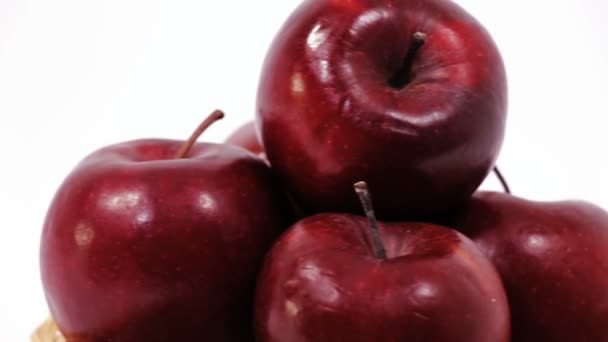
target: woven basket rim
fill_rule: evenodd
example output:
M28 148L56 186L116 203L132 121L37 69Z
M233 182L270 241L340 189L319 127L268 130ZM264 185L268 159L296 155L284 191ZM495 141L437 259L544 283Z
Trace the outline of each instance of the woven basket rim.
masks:
M58 328L51 316L49 318L36 328L36 329L32 334L30 340L32 342L66 342L66 340L61 333Z

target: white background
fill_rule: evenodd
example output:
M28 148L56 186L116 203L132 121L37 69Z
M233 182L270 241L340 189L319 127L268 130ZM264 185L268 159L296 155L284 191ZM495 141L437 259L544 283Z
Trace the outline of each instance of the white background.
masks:
M204 115L217 107L224 109L228 117L204 134L207 140L219 141L239 124L253 117L255 94L261 62L272 37L299 0L222 1L133 0L0 0L0 341L26 341L31 330L47 313L38 271L39 236L46 209L59 183L82 157L97 148L110 143L142 137L186 138ZM508 1L460 0L460 4L478 18L493 35L503 54L510 80L510 110L506 140L499 162L515 193L532 199L555 200L567 198L582 198L608 208L607 117L608 81L608 2L601 0ZM490 180L485 187L495 188L495 181Z

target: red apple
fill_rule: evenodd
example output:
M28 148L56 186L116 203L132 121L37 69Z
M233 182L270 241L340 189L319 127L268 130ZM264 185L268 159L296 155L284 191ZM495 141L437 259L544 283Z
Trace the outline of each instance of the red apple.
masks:
M268 164L269 164L263 147L260 143L255 130L255 122L252 121L245 124L240 127L229 136L225 141L225 143L242 147L256 154ZM292 209L293 216L298 219L307 216L307 215L301 207L295 200L291 194L285 193Z
M399 218L424 217L465 202L481 183L494 164L503 140L507 103L506 76L501 56L489 34L476 20L452 1L440 0L317 0L303 2L287 21L274 40L264 63L257 96L257 120L268 159L299 203L314 211L359 212L356 196L352 195L351 184L365 178L376 193L378 217Z
M223 144L192 143L196 134L188 142L154 139L133 141L105 147L88 156L77 166L60 187L48 211L41 240L41 271L46 297L52 314L61 330L69 341L252 341L253 336L251 328L253 294L255 279L264 256L275 238L289 222L289 212L281 190L275 182L267 165L253 154L243 149ZM221 116L221 112L216 112L207 123Z
M495 265L503 280L511 309L513 342L538 342L608 341L608 212L591 204L578 201L548 202L535 202L501 193L481 192L476 194L454 225L473 239L484 253Z
M267 257L258 282L256 302L256 334L258 342L344 341L352 342L391 341L425 342L430 341L509 342L509 311L503 287L494 268L469 239L454 230L432 224L407 222L376 223L372 211L366 208L372 229L369 234L365 217L348 214L324 213L303 219L290 228L276 243Z
M256 154L262 158L265 159L264 149L259 140L256 133L255 122L251 121L246 123L241 126L228 137L225 141L225 143L234 145L239 146L248 150Z

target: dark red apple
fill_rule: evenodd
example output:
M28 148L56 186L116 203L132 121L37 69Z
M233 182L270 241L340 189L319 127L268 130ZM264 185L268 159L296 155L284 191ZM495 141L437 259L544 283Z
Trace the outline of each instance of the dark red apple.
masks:
M506 76L501 56L489 34L476 20L451 0L316 0L303 2L287 21L275 39L265 59L257 96L257 120L268 159L299 203L314 211L360 212L350 186L359 179L366 179L375 192L378 216L382 218L425 217L466 201L482 182L494 164L503 140L507 103Z
M234 145L239 146L248 150L256 154L265 160L265 154L264 149L259 140L256 133L255 122L251 121L246 123L241 126L228 137L225 141L225 143Z
M229 136L225 141L226 144L230 144L242 147L257 155L269 165L263 146L260 143L256 133L255 122L252 121L245 124L240 127ZM292 209L293 216L298 219L307 216L307 215L301 207L295 200L291 194L285 193Z
M454 225L473 239L484 253L495 265L503 280L511 308L513 342L539 342L608 341L608 212L589 203L577 201L549 202L535 202L501 193L481 192L476 194Z
M391 341L426 342L430 341L509 342L509 311L503 287L494 268L469 239L454 230L432 224L407 222L376 223L373 213L369 215L372 229L368 234L368 223L366 217L349 214L325 213L303 219L290 228L278 241L267 256L258 284L256 302L256 335L259 342L346 341L350 342Z
M223 144L198 143L191 146L188 142L156 139L132 141L103 148L86 157L73 171L60 187L48 211L41 240L41 271L46 296L52 315L69 341L252 341L252 308L255 280L265 254L278 234L289 224L289 208L267 165L252 153L240 148ZM221 115L219 111L207 123Z

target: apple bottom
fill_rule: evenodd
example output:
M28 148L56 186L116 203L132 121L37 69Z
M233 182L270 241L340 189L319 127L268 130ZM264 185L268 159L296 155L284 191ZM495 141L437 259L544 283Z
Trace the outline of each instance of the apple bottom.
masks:
M350 341L464 341L468 342L509 341L509 312L503 288L495 269L469 239L454 231L443 227L421 223L385 223L378 226L386 249L387 260L374 258L364 236L367 224L365 217L341 214L320 214L300 221L279 240L268 255L258 282L255 325L258 341Z
M147 313L139 317L134 317L113 327L101 328L98 334L90 330L85 336L71 335L68 341L103 341L122 342L155 341L161 342L168 341L236 341L250 342L254 341L250 327L244 322L252 322L251 305L243 304L251 300L251 296L245 296L236 299L231 303L226 303L226 309L230 308L230 315L218 310L213 317L201 307L203 302L199 299L193 298L163 308L156 313ZM184 314L187 310L188 314Z
M243 328L242 322L252 321L251 312L251 307L244 305L245 299L249 302L250 298L244 298L231 306L241 313L239 319L228 319L217 316L215 320L206 324L201 324L200 317L184 317L165 315L160 315L155 319L145 319L135 322L129 322L128 326L109 332L114 337L109 341L190 341L193 336L206 336L211 341L254 341L249 327ZM36 328L30 338L30 342L63 342L67 341L59 329L54 319L50 317ZM92 337L72 336L69 340L70 342L98 340L103 341L107 340L104 336L107 332L103 335ZM181 307L173 312L179 312L185 308ZM162 330L163 326L167 327L171 326L171 329ZM174 330L178 326L182 330ZM213 329L209 329L212 325Z

